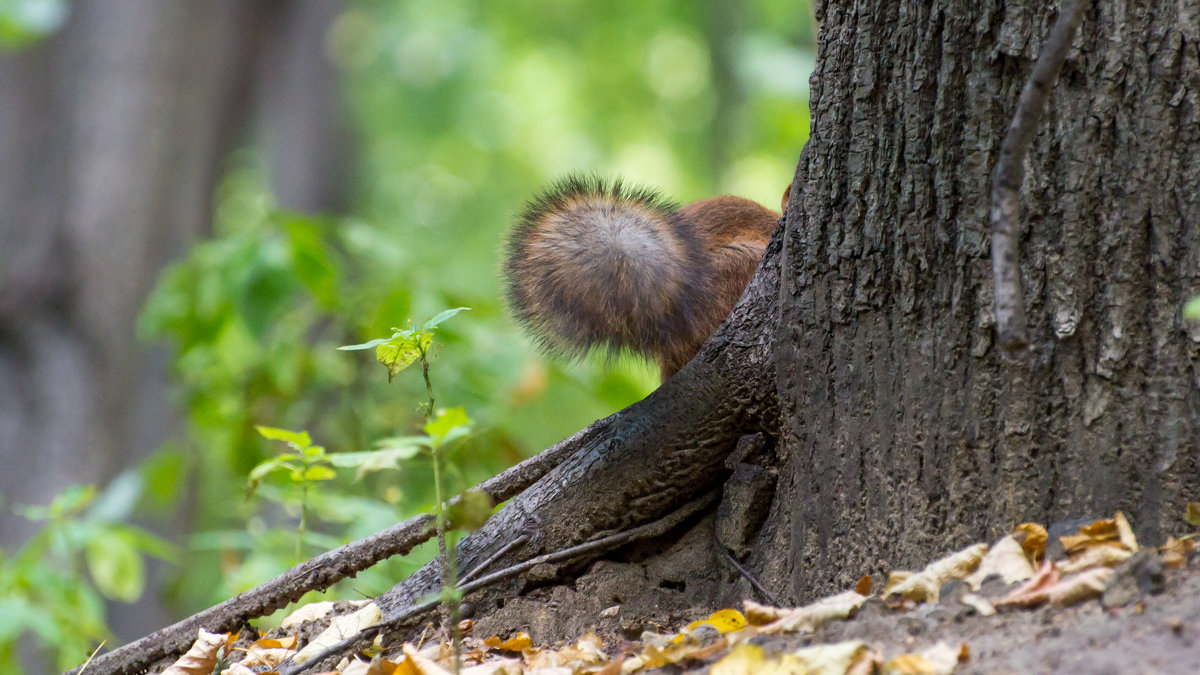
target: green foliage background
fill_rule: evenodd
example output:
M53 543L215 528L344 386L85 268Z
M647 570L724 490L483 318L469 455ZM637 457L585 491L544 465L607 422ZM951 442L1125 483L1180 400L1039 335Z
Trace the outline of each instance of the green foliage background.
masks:
M378 337L451 307L472 307L440 330L432 370L439 405L466 407L478 433L451 453L453 489L463 489L643 396L657 384L657 370L637 361L553 363L538 354L507 317L497 276L501 240L511 218L540 186L569 171L593 172L654 186L682 203L722 193L740 194L776 209L808 133L807 79L813 65L813 24L808 0L759 0L743 3L621 0L605 3L558 0L506 3L355 0L336 21L323 45L345 75L345 101L357 142L350 213L314 215L278 210L267 188L269 172L253 145L236 153L216 194L215 234L167 271L141 317L140 338L174 345L172 371L187 429L137 472L143 493L135 512L159 515L167 530L187 536L170 578L182 612L206 606L281 572L294 561L295 499L283 482L259 486L260 501L243 501L244 479L254 465L278 451L253 431L256 424L306 430L331 452L368 450L376 439L420 430L424 383L407 372L389 386L381 365L334 347ZM307 555L381 529L431 505L429 466L415 461L402 474L374 475L359 485L341 479L310 497L317 522L306 536ZM430 556L430 548L377 568L341 591L351 597L381 592ZM9 15L7 44L33 38L42 23Z

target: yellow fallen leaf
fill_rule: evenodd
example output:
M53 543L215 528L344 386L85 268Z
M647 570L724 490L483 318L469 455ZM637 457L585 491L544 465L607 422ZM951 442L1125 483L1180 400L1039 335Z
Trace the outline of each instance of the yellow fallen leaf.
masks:
M947 581L965 577L977 568L988 550L987 544L979 543L930 563L921 572L901 577L894 572L883 592L884 597L901 597L919 602L936 602L939 598L940 587Z
M1074 553L1088 547L1102 545L1116 541L1131 552L1136 552L1138 546L1136 539L1126 518L1122 512L1118 511L1112 519L1103 519L1081 527L1078 534L1059 537L1066 553Z
M769 634L803 631L811 631L824 624L832 621L847 619L855 613L868 597L853 591L848 591L822 599L800 608L786 609L768 608L749 601L744 602L748 614L753 614L757 619L774 616L769 623L762 624L757 627L757 632Z
M493 649L512 652L520 652L532 648L532 639L526 632L519 632L517 635L507 640L502 640L497 636L491 636L484 640L484 644Z
M747 625L747 621L740 611L732 609L724 609L713 613L706 619L691 622L677 635L673 638L672 642L681 642L687 639L687 636L702 626L710 626L723 635L741 630Z
M1048 537L1047 530L1038 523L1027 522L1017 526L1013 534L1021 544L1031 562L1036 563L1043 558Z
M736 648L712 666L710 675L806 675L811 672L798 658L790 654L768 654L759 646L746 644Z
M164 671L162 675L209 675L217 664L222 648L227 646L230 636L226 634L218 634L199 629L197 639L187 653L182 656Z
M984 556L975 572L964 578L973 590L978 590L983 580L993 574L999 574L1006 584L1012 584L1029 578L1034 575L1035 570L1025 549L1015 535L1009 535L996 542Z

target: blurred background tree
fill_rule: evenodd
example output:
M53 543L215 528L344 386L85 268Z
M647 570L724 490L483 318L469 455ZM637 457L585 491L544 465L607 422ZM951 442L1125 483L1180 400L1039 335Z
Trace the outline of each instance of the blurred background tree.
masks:
M332 347L386 334L451 306L474 308L446 325L434 365L439 404L467 406L480 431L454 458L456 487L468 486L644 395L657 383L653 368L629 360L610 368L601 362L548 363L518 334L501 305L498 253L508 220L541 185L571 170L619 176L660 189L683 202L728 192L775 206L790 180L809 120L794 113L807 108L807 75L813 68L811 9L808 0L500 3L357 0L244 3L235 0L0 0L0 610L44 611L46 605L68 601L35 594L12 552L29 547L40 524L17 514L17 504L47 504L72 483L101 486L95 505L70 512L153 528L182 548L173 565L152 564L139 604L98 603L114 594L101 583L82 604L123 641L263 580L296 562L287 528L295 526L282 485L262 486L277 506L248 503L241 496L246 472L276 450L254 433L255 424L310 430L314 439L335 452L368 449L375 439L419 428L420 378L399 377L389 388L376 366ZM308 553L372 532L431 503L428 470L419 464L362 483L339 482L318 495ZM352 595L382 591L421 561L390 561L344 591ZM29 627L0 623L0 643ZM58 655L69 666L87 642ZM88 557L92 584L104 552ZM59 548L53 555L69 558L85 548Z

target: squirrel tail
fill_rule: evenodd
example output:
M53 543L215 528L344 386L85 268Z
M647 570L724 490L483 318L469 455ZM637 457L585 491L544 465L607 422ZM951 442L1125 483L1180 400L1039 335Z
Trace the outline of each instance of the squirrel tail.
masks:
M614 353L627 349L658 357L692 335L712 277L700 234L677 215L677 206L651 190L593 177L567 176L530 201L508 237L505 270L509 300L518 319L548 351L573 358L595 347Z

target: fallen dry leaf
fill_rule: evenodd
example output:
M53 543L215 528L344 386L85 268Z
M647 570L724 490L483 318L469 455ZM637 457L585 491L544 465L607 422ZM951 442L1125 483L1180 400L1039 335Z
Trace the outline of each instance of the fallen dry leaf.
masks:
M920 573L893 573L883 591L883 597L901 597L919 602L934 602L938 600L941 586L948 580L965 577L978 567L988 550L987 544L979 543L940 559L928 565Z
M1138 546L1136 539L1126 518L1122 512L1118 511L1113 518L1100 520L1081 527L1078 534L1059 537L1065 551L1069 554L1077 552L1085 548L1116 542L1131 552L1136 552Z
M978 590L983 580L993 574L999 574L1008 585L1030 578L1035 571L1028 553L1015 535L1009 535L996 542L981 560L977 569L964 579L974 590Z
M755 617L752 622L767 621L757 625L757 632L767 634L807 631L811 631L828 622L846 619L854 614L868 597L853 591L847 591L840 594L824 598L804 607L789 609L772 608L748 601L743 601L747 615Z
M1193 526L1200 527L1200 503L1194 502L1190 502L1186 505L1184 518L1187 523Z
M300 607L284 618L280 625L283 630L290 630L304 623L308 623L319 619L323 617L333 610L335 602L331 601L325 601L321 602L313 602ZM369 601L362 601L355 604L365 604Z
M1058 568L1063 575L1072 574L1090 568L1099 566L1112 567L1131 557L1134 553L1117 542L1113 541L1102 545L1086 547L1065 561L1058 563Z
M713 675L805 675L811 671L795 656L788 654L768 654L759 646L746 644L738 647L714 664L709 672Z
M791 653L807 668L803 672L818 675L839 675L850 672L865 662L869 664L877 659L877 654L869 649L863 641L851 640L837 643L815 645L799 649Z
M444 668L435 661L420 654L414 645L406 643L401 647L406 659L398 665L395 673L406 675L450 675L451 671Z
M973 593L966 593L959 598L959 602L974 609L980 616L991 616L996 613L996 609L988 599Z
M703 626L710 626L718 631L721 635L742 630L747 624L747 618L740 612L733 609L722 609L712 614L706 619L691 622L677 635L673 638L672 642L680 642L685 640L687 636Z
M218 634L199 629L197 639L186 653L164 671L162 675L210 675L217 663L222 649L228 645L230 638L230 634Z
M1015 536L1022 546L1030 560L1035 563L1043 558L1048 537L1047 530L1038 523L1027 522L1017 526L1014 531Z
M883 672L887 675L947 675L952 672L959 662L965 645L954 647L944 642L939 642L934 645L917 653L903 654L892 659L884 665Z
M1065 606L1098 596L1102 593L1113 573L1113 568L1101 567L1087 570L1063 579L1057 584L1046 590L1047 600L1054 605Z
M1061 577L1058 569L1052 561L1046 561L1032 577L1020 586L993 603L994 607L1019 607L1034 606L1042 604L1046 601L1046 589L1058 583Z
M1164 565L1171 568L1179 568L1183 567L1187 564L1188 556L1196 547L1196 541L1193 539L1176 539L1173 537L1169 537L1163 546L1158 547L1159 552L1162 557Z
M369 603L353 613L336 617L331 621L329 627L297 653L293 658L294 663L303 663L321 651L357 634L366 628L378 623L382 617L380 609L373 603Z
M502 651L519 652L532 648L532 638L526 633L520 632L515 636L503 641L497 636L492 636L485 639L484 644L493 649L497 649Z

